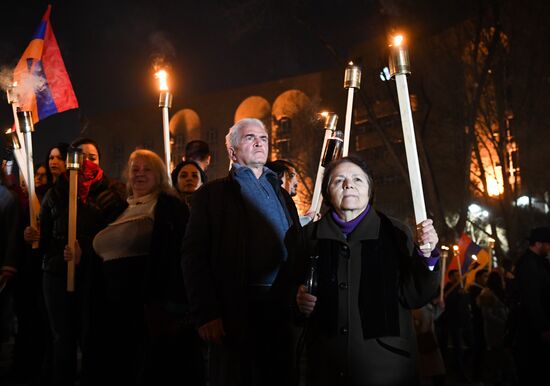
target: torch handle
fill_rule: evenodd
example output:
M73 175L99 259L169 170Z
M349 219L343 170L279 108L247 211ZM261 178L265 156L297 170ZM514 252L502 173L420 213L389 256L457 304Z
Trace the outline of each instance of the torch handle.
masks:
M441 257L442 257L441 275L440 284L440 298L442 302L444 299L444 290L446 271L446 266L447 254L443 253Z
M353 112L353 108L354 88L350 87L348 90L348 94L346 111L344 131L344 140L342 156L344 157L348 156L349 151L349 147L351 128L351 124Z
M316 179L310 208L309 207L309 212L315 209L315 214L319 213L318 212L317 208L320 207L321 197L321 186L324 173L324 167L322 166L324 153L325 153L328 140L331 136L332 130L325 130L325 133L323 141Z
M35 190L34 174L33 153L32 134L30 131L25 133L24 134L27 159L26 165L27 169L27 181L26 179L28 193L29 203L30 224L34 229L38 229L37 218L39 211L39 206L38 201ZM36 241L31 244L33 249L38 249L38 242Z
M74 258L67 262L67 292L74 292L75 286L75 250L77 226L77 200L78 178L78 170L69 170L69 199L68 230L68 245Z
M403 132L411 188L416 224L418 224L427 219L420 169L416 144L412 114L410 103L407 81L405 73L395 75Z
M172 184L170 175L171 173L171 150L170 141L169 118L169 110L168 106L162 107L163 134L164 145L165 155L165 162L167 170L168 178L169 183Z
M463 277L461 264L460 255L458 252L455 252L455 256L457 260L457 264L460 281L460 285L462 289L463 287Z

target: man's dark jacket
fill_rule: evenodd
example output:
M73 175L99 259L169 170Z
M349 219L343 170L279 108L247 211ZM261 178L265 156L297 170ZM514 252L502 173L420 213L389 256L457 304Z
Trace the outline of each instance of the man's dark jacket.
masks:
M182 248L182 268L193 320L198 327L219 317L223 320L226 338L239 338L246 334L247 308L248 295L247 260L263 252L249 250L247 240L251 235L249 215L238 183L231 175L208 183L200 188L194 195L191 207L191 214ZM291 198L280 186L280 181L268 174L268 179L273 187L289 221L290 226L285 238L288 254L287 260L282 263L279 273L271 289L270 298L277 304L286 308L290 314L292 299L292 272L298 248L301 244L302 234L297 211Z

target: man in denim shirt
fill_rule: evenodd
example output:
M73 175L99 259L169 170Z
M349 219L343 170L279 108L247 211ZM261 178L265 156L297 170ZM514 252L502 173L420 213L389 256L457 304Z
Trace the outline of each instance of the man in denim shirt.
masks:
M232 166L228 176L206 184L195 193L187 232L182 249L182 265L193 318L202 339L211 343L209 368L211 385L287 385L291 383L293 358L290 314L292 299L292 286L291 269L302 236L297 211L291 198L281 187L277 175L265 167L268 155L269 138L263 123L256 119L247 118L236 123L226 136L226 145Z

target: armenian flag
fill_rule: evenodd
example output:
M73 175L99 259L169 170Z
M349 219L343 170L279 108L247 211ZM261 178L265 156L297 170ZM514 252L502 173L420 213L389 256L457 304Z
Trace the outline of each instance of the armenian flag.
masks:
M460 262L460 267L462 275L466 276L466 287L474 280L476 271L483 269L487 269L490 261L490 257L488 252L476 243L465 233L463 233L458 243L459 250L458 255ZM447 273L453 269L458 269L458 262L456 257L452 257L452 259L448 265ZM446 282L448 279L446 275Z
M78 108L78 103L62 58L60 50L52 29L50 19L51 5L49 5L30 43L24 52L14 71L14 83L18 100L18 105L21 110L32 111L34 123L46 118L51 115L72 109Z

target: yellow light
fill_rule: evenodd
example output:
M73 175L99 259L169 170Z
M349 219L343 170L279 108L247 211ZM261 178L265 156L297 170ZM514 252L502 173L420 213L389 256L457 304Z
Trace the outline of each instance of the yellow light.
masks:
M488 195L492 197L496 197L502 194L504 189L502 180L498 178L496 178L492 176L487 176L487 191Z
M167 79L168 75L166 71L164 70L159 70L159 71L155 73L155 77L159 80L159 87L160 91L168 91Z
M473 260L477 261L478 259L476 255L474 254L471 256Z
M459 246L457 245L453 245L453 249L454 251L458 251L459 250Z
M351 66L355 65L354 64L353 61L349 61L348 65L349 64Z
M329 114L328 111L324 111L320 113L320 115L326 118L328 115Z
M403 35L395 35L393 39L393 45L397 47L398 47L402 44L403 44L404 39Z
M445 245L441 245L441 249L446 250L450 250L448 249L450 248Z

